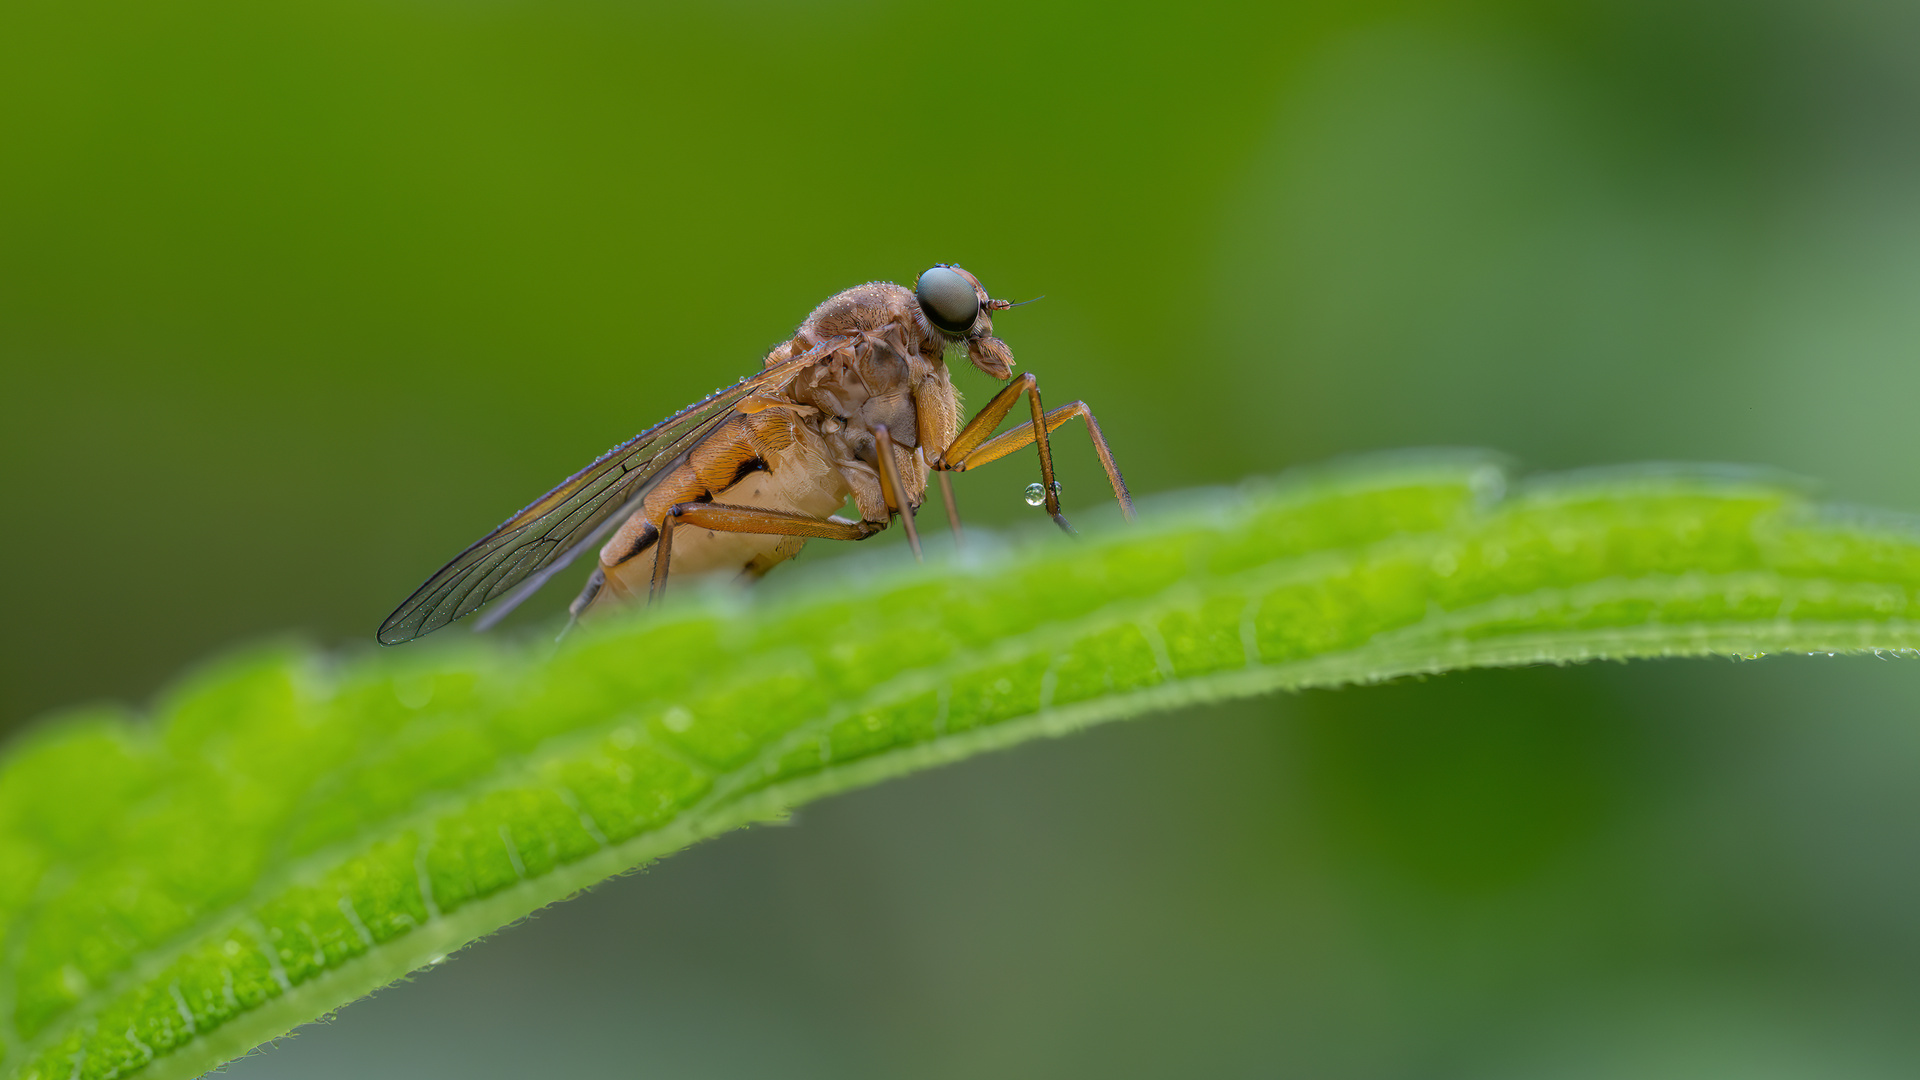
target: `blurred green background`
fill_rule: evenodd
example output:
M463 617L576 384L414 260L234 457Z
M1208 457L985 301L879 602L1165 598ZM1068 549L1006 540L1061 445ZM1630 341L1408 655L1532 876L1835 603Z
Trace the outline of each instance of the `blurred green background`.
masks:
M1425 444L1494 446L1532 469L1669 458L1755 461L1822 478L1831 497L1920 510L1910 444L1920 387L1920 6L1889 0L1585 0L1136 5L350 0L329 4L13 0L0 9L0 473L11 510L1 534L0 730L78 699L143 699L196 657L284 631L365 649L380 618L442 560L606 447L753 366L818 301L843 286L958 260L1004 297L1048 296L997 324L1052 399L1093 403L1137 492L1222 482L1350 451ZM1011 752L806 808L795 827L737 834L595 891L235 1068L236 1076L728 1076L1909 1077L1920 1005L1920 670L1868 660L1772 660L1484 673L1210 709ZM977 523L1029 522L1023 464L962 477L961 508ZM1060 441L1068 508L1101 500L1093 459L1075 434Z

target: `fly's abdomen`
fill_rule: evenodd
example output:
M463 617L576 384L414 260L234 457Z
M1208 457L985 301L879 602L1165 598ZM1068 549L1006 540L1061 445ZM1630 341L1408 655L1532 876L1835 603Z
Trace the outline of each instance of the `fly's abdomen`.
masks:
M824 519L838 510L848 494L843 477L831 466L820 438L780 407L755 413L736 415L693 449L687 460L659 480L642 504L601 549L600 564L606 579L593 608L647 597L662 521L675 505L689 503L711 503L778 510ZM675 531L668 575L711 574L756 577L798 553L806 540L801 537L725 532L681 524Z

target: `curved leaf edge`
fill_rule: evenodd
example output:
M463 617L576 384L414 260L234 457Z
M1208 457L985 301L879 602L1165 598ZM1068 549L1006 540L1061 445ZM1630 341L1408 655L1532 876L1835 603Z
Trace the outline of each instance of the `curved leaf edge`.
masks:
M640 836L477 901L387 945L380 945L156 1061L142 1072L158 1080L187 1080L269 1045L369 995L437 967L460 951L616 876L641 872L668 855L754 823L780 820L805 803L1044 737L1061 738L1116 720L1139 719L1187 707L1261 696L1273 692L1331 688L1479 668L1639 659L1722 657L1746 659L1788 651L1811 655L1920 655L1920 626L1872 626L1801 624L1770 626L1663 626L1580 634L1533 635L1466 648L1438 649L1391 656L1371 647L1309 660L1173 681L1132 695L1070 705L865 758L757 791L715 812ZM1868 635L1880 645L1861 644Z
M1920 645L1920 630L1900 618L1822 623L1776 619L1748 623L1669 623L1540 634L1510 633L1480 640L1454 635L1431 621L1416 634L1384 633L1362 647L1300 660L1173 679L1145 689L1052 708L829 767L803 777L689 808L684 817L460 906L387 943L378 945L187 1041L145 1066L143 1076L188 1077L433 962L441 956L597 882L729 829L774 817L805 801L1044 735L1062 735L1105 721L1278 690L1360 683L1462 668L1671 656L1754 656L1775 652L1908 652ZM1510 488L1484 455L1398 456L1316 468L1243 486L1234 498L1264 497L1270 510L1330 486L1353 491L1399 483L1466 479L1478 508L1568 503L1649 492L1662 496L1697 484L1715 498L1750 498L1772 503L1776 526L1845 526L1852 540L1885 539L1907 549L1916 544L1911 517L1804 504L1765 470L1674 467L1594 470L1526 480ZM1178 534L1200 523L1215 528L1236 513L1219 492L1177 494L1160 501L1170 509L1185 500L1197 511L1183 523L1173 512L1127 535ZM773 594L786 606L835 591L836 571L826 568ZM711 616L740 602L727 600L658 613L657 626ZM478 647L489 661L524 665L528 650L496 644ZM440 807L432 805L384 822L389 831L432 816ZM359 663L293 649L307 663L335 669ZM1126 624L1133 602L1121 602L1095 621ZM915 569L897 564L867 579L911 580ZM285 872L297 876L337 854L319 851ZM147 974L163 966L169 957L149 955L138 967ZM158 738L155 725L135 723L137 737ZM1707 586L1736 592L1740 585L1728 578ZM1539 597L1513 596L1496 600L1532 603ZM116 709L109 725L133 718ZM770 598L748 603L765 611Z

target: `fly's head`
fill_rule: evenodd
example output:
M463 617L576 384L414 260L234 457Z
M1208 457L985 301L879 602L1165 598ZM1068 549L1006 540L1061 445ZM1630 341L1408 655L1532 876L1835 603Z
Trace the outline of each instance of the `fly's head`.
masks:
M1010 379L1013 369L1011 352L1005 343L993 335L991 313L1014 306L1007 301L992 299L972 274L955 265L939 264L925 271L917 281L915 291L925 322L952 346L964 346L971 361L981 371L998 380Z

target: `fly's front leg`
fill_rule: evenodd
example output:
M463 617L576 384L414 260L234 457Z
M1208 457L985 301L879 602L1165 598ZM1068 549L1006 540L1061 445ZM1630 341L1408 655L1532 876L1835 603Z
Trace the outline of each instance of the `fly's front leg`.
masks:
M1090 439L1125 517L1131 521L1135 517L1129 492L1096 419L1084 402L1076 401L1045 413L1043 418L1045 430L1050 433L1075 417L1083 418L1087 425ZM1023 425L981 444L959 463L946 466L957 471L963 471L1001 458L1034 442L1033 428Z
M794 536L855 541L866 539L884 526L867 522L854 522L836 518L822 519L785 511L702 502L683 502L672 507L662 520L649 591L649 603L656 601L663 595L671 557L673 534L678 525L690 525L721 532Z
M1125 517L1131 521L1134 516L1130 495L1097 420L1084 402L1076 401L1049 412L1044 411L1035 375L1024 373L1003 389L963 428L954 441L931 465L936 470L964 471L994 461L1030 444L1038 444L1046 510L1064 530L1073 531L1060 511L1048 434L1076 416L1084 419L1093 445ZM1031 404L1032 422L995 437L988 437L1010 411L1024 392Z
M941 446L948 437L944 433L955 428L959 422L959 399L943 366L935 370L933 378L913 395L919 445L917 451L923 463L939 460ZM949 475L945 472L929 468L933 475L927 479L937 478L943 505L957 550L965 544Z

